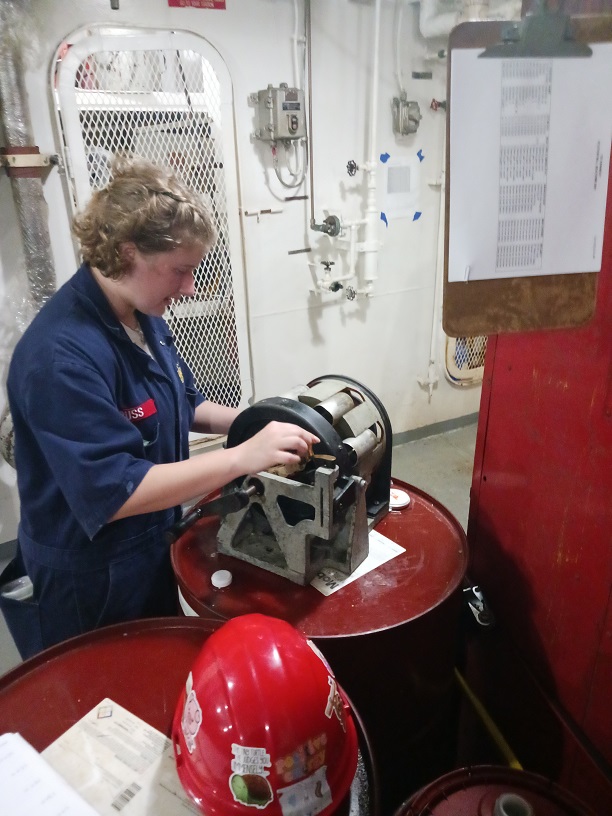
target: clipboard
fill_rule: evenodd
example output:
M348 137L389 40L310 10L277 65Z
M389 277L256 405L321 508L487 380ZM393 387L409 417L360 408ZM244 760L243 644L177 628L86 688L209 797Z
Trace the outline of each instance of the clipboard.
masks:
M595 313L598 272L586 272L578 270L574 273L535 275L524 277L489 278L481 280L449 281L449 246L451 210L450 205L450 194L453 178L450 162L450 131L453 108L451 94L451 68L453 56L460 49L496 49L508 34L508 26L513 24L520 40L520 31L516 23L483 21L461 23L451 33L449 39L447 93L446 186L445 213L445 250L442 324L447 335L452 337L489 335L499 333L577 327L588 323ZM576 46L612 41L612 15L571 17L571 33ZM551 33L552 42L559 39L559 15L544 12L537 21L537 25L547 24L547 18L555 18ZM509 42L502 46L502 55L515 56L504 50ZM608 186L608 198L612 193L612 178ZM612 227L608 220L607 226L608 233ZM524 42L516 47L524 48ZM546 56L536 53L532 56Z

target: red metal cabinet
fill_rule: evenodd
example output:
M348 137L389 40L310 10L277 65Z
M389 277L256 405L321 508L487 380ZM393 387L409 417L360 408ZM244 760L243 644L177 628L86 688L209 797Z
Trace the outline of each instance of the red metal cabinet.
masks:
M596 316L588 326L576 329L500 335L489 338L479 419L469 521L470 577L483 588L499 621L498 632L473 640L467 671L499 721L511 733L517 755L529 758L530 770L548 773L604 813L612 813L612 534L612 206L612 181L609 186L602 268L598 283ZM534 698L552 714L548 726L534 723L529 709Z

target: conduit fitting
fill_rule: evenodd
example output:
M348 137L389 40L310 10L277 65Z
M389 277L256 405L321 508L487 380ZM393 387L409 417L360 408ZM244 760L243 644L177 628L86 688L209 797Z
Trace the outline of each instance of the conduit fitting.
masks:
M320 224L316 223L315 219L311 219L310 226L312 230L322 232L331 237L336 237L340 232L341 228L340 219L336 216L330 215Z
M0 164L6 168L7 175L12 178L41 178L45 168L53 163L53 157L40 153L38 146L7 146L0 148Z

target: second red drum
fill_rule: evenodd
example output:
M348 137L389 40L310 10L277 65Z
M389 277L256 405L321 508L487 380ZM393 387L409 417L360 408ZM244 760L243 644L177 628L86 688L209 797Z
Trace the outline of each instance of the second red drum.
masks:
M450 512L429 495L396 479L392 487L409 494L408 506L390 510L374 529L402 548L400 554L326 597L311 585L304 587L246 562L216 552L217 518L203 519L173 544L172 563L187 613L206 617L217 614L222 620L255 611L287 620L317 644L363 719L380 775L384 811L396 806L421 785L450 769L453 759L453 675L462 598L461 591L467 565L467 545L464 530ZM216 586L219 570L231 573L221 582L224 586Z

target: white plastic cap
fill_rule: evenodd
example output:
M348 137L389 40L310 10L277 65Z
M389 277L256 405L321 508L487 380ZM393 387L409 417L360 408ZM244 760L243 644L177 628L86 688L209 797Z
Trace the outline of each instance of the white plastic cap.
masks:
M230 585L232 581L232 573L228 570L216 570L211 576L211 582L214 587L218 589L224 588Z
M390 507L393 509L400 509L405 507L410 504L410 497L408 493L402 490L392 487L390 493Z
M501 794L496 801L494 807L493 816L534 816L534 810L531 804L522 797L514 793L510 792Z

